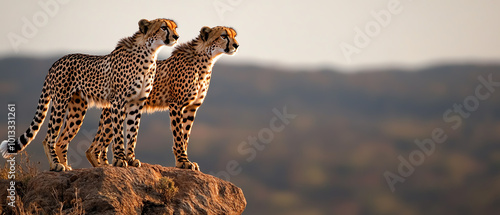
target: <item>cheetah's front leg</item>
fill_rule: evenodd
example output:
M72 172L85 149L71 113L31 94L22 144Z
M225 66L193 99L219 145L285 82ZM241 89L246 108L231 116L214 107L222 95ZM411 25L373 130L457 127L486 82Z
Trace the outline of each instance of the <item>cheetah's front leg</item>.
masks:
M130 104L126 111L127 115L125 122L126 122L126 129L127 149L126 158L129 166L141 167L141 162L135 158L135 149L139 127L142 109L145 103L139 104Z
M188 161L187 148L191 129L196 113L197 107L182 107L175 105L170 105L170 111L171 129L173 134L174 142L173 148L173 152L176 158L176 168L189 169L200 171L199 164Z
M113 148L113 166L123 167L127 167L127 164L124 152L124 145L123 128L123 124L125 116L124 104L117 102L112 102L111 113L110 120L111 118L112 131L109 131L114 133L114 140L112 148Z

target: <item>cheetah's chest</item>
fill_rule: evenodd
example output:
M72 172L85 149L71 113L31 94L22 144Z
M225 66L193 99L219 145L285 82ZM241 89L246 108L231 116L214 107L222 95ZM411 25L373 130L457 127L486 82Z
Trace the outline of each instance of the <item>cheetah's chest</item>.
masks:
M204 71L206 72L202 72L198 79L197 84L192 94L193 95L191 103L193 104L197 103L199 104L203 103L203 102L205 98L206 97L210 82L211 74L211 72L209 71Z
M136 82L139 84L133 86L137 87L136 88L135 91L139 92L136 98L141 98L148 97L152 89L155 75L155 71L154 69L150 69L146 71L145 70L144 74L141 74L139 80Z
M156 65L153 63L149 63L145 62L145 63L136 66L143 69L139 72L131 77L132 82L131 83L127 93L127 97L131 100L141 100L148 97L152 89L156 71Z

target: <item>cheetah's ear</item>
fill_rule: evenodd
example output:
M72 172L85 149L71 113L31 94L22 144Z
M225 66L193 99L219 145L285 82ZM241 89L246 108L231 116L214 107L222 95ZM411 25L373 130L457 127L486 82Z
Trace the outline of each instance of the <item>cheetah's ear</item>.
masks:
M139 29L141 33L146 34L151 23L146 19L141 19L138 24L139 24Z
M209 36L209 33L213 30L209 27L205 26L200 30L200 34L201 38L203 41L207 41L207 40Z

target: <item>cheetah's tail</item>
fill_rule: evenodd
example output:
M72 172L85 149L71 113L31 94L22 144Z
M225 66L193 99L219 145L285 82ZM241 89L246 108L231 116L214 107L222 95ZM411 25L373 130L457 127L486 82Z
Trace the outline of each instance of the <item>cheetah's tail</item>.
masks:
M0 145L0 154L5 158L9 158L24 150L36 136L39 130L45 119L50 102L50 94L47 88L47 81L46 81L42 90L42 92L39 100L37 109L33 120L31 124L24 134L23 134L16 139L12 140L4 140Z

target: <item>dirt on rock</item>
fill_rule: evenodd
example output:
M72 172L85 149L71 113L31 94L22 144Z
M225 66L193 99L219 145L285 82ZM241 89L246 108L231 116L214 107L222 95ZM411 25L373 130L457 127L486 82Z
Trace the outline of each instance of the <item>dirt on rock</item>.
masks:
M64 172L41 172L22 186L24 190L19 190L22 205L28 213L53 214L168 214L241 214L246 206L246 201L241 189L231 183L197 171L187 170L143 163L141 168L131 167L126 168L106 167L80 169ZM0 189L0 195L2 202L2 212L6 213L10 211L6 201L7 194L5 189ZM1 180L0 186L7 187L10 180ZM17 185L15 189L21 189Z

